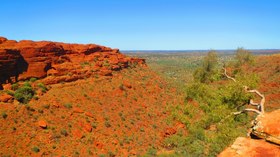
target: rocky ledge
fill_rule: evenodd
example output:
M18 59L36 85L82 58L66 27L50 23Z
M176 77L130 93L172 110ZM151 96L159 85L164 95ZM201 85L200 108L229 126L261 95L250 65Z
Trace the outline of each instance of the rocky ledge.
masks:
M28 40L17 41L13 40L9 40L3 37L0 37L0 86L2 89L2 84L11 83L18 81L26 80L32 78L39 78L46 84L54 84L62 82L68 82L93 76L103 75L104 76L112 76L112 71L117 71L130 66L134 66L137 64L142 66L146 66L144 59L140 59L128 57L120 53L118 49L113 49L106 47L93 44L70 44L58 42L42 41L37 42Z
M264 157L268 156L272 157L280 157L280 126L279 128L280 122L280 110L275 110L275 111L268 113L263 114L265 115L260 115L256 118L255 123L252 129L253 138L238 137L233 144L222 152L219 156L220 157L236 156L241 157Z

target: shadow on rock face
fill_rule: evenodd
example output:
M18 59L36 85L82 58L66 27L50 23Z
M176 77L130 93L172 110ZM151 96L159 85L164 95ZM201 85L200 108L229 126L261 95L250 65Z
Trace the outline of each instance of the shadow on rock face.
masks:
M18 50L14 50L7 49L3 50L0 50L0 89L3 89L2 84L5 83L12 83L16 81L18 81L18 76L24 72L27 71L28 67L28 63L26 61L23 57Z

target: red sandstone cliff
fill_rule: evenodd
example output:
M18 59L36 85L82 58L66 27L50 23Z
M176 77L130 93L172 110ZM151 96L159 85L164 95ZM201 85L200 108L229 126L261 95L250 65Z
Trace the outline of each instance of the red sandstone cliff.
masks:
M69 44L58 42L41 41L37 42L27 40L23 40L18 42L14 40L8 40L4 37L0 37L0 84L17 81L18 80L25 80L33 77L38 78L44 78L43 81L47 84L52 84L60 82L67 82L85 78L94 75L103 75L108 76L112 75L112 71L116 71L129 66L129 64L136 64L145 65L145 59L138 59L127 57L119 52L119 50L93 44Z

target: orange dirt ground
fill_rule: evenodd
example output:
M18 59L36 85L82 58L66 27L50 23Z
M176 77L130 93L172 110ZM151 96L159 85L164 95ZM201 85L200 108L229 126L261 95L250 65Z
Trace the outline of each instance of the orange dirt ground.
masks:
M166 90L166 83L154 73L147 68L141 69L127 69L111 77L90 78L69 83L52 85L49 91L37 100L32 100L28 106L19 104L15 102L11 103L1 104L1 112L5 111L8 114L6 119L0 118L0 152L1 156L5 155L18 156L39 156L43 155L50 156L73 156L78 155L83 156L105 154L114 154L118 156L124 156L142 154L152 147L158 148L166 134L165 131L171 127L166 125L166 119L168 115L167 103L178 104L176 96L172 91ZM31 150L35 146L39 148L40 152L36 153ZM47 125L45 130L40 123Z

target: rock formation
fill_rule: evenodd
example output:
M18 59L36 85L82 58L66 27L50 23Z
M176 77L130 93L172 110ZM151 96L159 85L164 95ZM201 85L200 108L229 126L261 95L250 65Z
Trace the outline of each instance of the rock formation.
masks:
M42 81L47 84L53 84L61 82L67 82L85 78L95 75L111 76L113 71L120 70L127 67L131 64L136 64L145 65L145 59L138 59L127 57L119 52L119 50L93 44L69 44L58 42L41 41L37 42L27 40L23 40L18 42L14 40L9 40L0 36L0 85L10 82L11 83L20 80L26 80L32 78L38 78L43 79Z
M256 118L255 123L252 129L252 134L258 138L260 138L261 139L256 139L241 137L237 138L233 144L222 152L219 156L220 157L235 156L253 157L272 156L280 156L280 126L279 128L280 120L280 110L277 110L272 112L263 114L264 115L260 115Z

